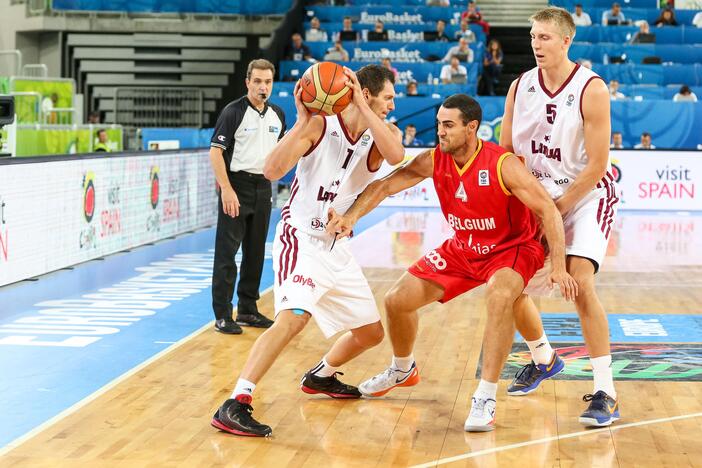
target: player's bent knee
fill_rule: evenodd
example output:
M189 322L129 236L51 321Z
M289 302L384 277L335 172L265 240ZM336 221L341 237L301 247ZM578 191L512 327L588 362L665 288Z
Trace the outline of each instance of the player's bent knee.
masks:
M296 309L288 310L281 311L275 321L273 326L289 335L294 336L300 333L308 323L310 317L309 313Z

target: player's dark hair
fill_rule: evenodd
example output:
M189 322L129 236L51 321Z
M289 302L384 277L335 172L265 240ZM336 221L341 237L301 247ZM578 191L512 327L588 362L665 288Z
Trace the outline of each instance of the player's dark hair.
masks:
M445 99L442 104L443 107L449 109L456 108L460 111L463 124L466 125L473 120L477 120L479 126L482 120L482 110L478 102L471 97L465 94L454 94Z
M356 72L359 83L362 89L367 88L372 96L377 96L383 90L386 80L395 85L395 77L393 72L387 68L375 64L371 64L363 67Z

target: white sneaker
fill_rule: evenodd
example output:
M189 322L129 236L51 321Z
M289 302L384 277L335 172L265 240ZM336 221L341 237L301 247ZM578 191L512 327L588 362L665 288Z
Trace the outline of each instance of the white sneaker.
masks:
M468 432L487 432L495 429L495 423L496 401L491 398L476 398L475 395L472 399L472 406L468 417L465 422L464 429Z
M421 381L414 361L409 371L404 371L391 367L387 369L383 372L360 384L358 388L363 395L369 397L379 397L384 395L396 387L407 387L415 385Z

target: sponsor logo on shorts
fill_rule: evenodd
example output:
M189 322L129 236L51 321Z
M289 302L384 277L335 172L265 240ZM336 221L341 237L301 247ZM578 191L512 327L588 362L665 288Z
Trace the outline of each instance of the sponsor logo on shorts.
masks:
M314 290L316 286L313 281L312 278L306 277L302 275L297 274L293 276L293 283L299 284L303 286L307 286Z

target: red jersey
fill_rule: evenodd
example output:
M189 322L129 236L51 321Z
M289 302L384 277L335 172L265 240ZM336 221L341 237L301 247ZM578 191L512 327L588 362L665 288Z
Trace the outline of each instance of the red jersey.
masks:
M493 143L478 140L478 148L462 169L460 169L450 154L442 153L439 145L432 151L433 165L433 180L443 213L449 225L455 232L454 238L466 253L467 258L481 259L535 239L537 225L534 215L523 203L509 192L502 181L501 166L505 158L512 153Z

